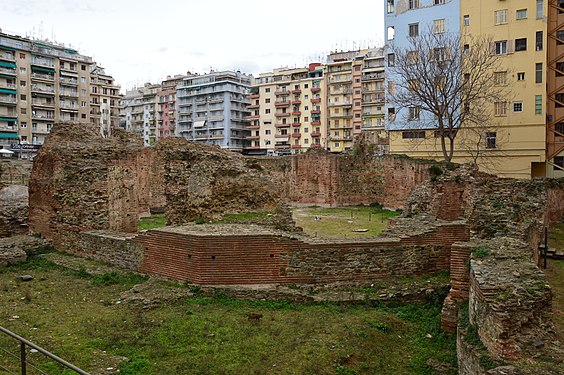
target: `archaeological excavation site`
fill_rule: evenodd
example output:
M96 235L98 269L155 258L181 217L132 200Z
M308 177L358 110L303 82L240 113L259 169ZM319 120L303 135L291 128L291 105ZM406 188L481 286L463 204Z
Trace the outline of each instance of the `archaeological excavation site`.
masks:
M264 351L248 373L426 374L564 374L562 340L562 302L545 271L547 261L554 266L561 251L548 245L548 237L564 216L564 181L552 179L517 180L496 178L471 166L436 162L391 155L375 156L362 146L343 156L316 150L290 157L246 156L178 138L166 138L153 147L144 147L142 139L118 130L105 139L94 126L58 123L35 158L27 186L2 185L0 223L0 273L5 299L1 303L13 310L2 312L2 325L16 330L26 310L41 299L27 286L41 281L33 272L48 272L50 267L64 274L57 262L86 262L115 270L109 273L146 281L126 286L119 301L91 295L95 276L80 280L80 274L90 272L87 266L76 267L67 277L73 276L75 293L86 283L79 300L101 302L100 309L125 308L127 296L143 295L143 285L152 282L175 285L175 299L163 290L156 296L139 298L144 304L133 316L131 325L111 328L114 332L142 329L133 341L141 342L148 333L142 324L161 325L173 318L147 318L156 312L154 304L184 304L183 320L195 319L206 298L219 299L224 306L242 306L247 309L238 324L257 334L286 310L264 308L265 304L284 306L293 312L330 306L343 317L366 313L367 329L355 335L375 346L381 334L399 340L409 336L394 324L408 311L433 302L437 304L437 330L405 343L405 347L444 338L451 343L452 363L429 354L420 365L416 354L398 358L397 364L379 364L378 354L347 353L346 345L330 344L327 354L293 354L288 367L259 367L272 360L270 350L283 357L283 349L252 349L252 353ZM38 329L22 332L22 336L45 334L52 338L42 341L94 373L197 373L164 364L157 370L151 358L122 349L120 336L100 347L90 343L88 357L66 353L56 333L66 332L29 317L26 326ZM337 237L304 230L299 224L296 209L329 209L351 207L349 235ZM385 223L384 214L372 214L366 228L355 227L354 207L377 208L393 214L379 235L352 235L368 231L373 222ZM103 321L94 324L91 317L82 319L70 335L106 329ZM148 229L139 229L140 218L161 217L165 225ZM237 373L236 369L205 364L211 373ZM374 322L369 315L392 311L393 319ZM330 220L330 215L315 214L314 225L321 226ZM35 277L28 283L11 280L24 274ZM208 342L220 336L220 331L204 332ZM311 345L306 336L292 347ZM42 288L50 282L50 274L44 273ZM76 315L85 308L73 301ZM228 338L217 347L227 352ZM185 344L195 354L199 345ZM30 266L50 262L43 269ZM337 321L331 330L342 329Z

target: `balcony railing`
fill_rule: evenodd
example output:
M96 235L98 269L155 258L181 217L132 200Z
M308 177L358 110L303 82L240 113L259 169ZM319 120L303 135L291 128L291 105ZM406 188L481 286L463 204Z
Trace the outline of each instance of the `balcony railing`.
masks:
M0 102L5 103L16 103L16 97L7 95L6 96L2 95L0 95Z
M293 128L294 127L300 127L302 124L298 122L293 123L291 124Z
M78 85L78 79L69 77L60 77L60 82L64 84Z
M275 91L275 95L289 95L292 93L288 90L278 90L280 91Z
M78 91L62 90L61 90L59 94L62 96L65 96L78 97ZM91 102L91 104L98 104L100 103Z
M291 114L288 112L284 113L280 112L276 112L278 113L275 113L275 117L289 117Z
M0 88L15 89L17 88L16 84L4 82L0 82Z
M32 105L45 106L54 107L55 105L55 103L54 102L50 102L43 100L36 99L32 99Z
M32 73L31 76L31 78L47 80L53 81L54 80L54 76L53 75L38 73Z
M31 63L34 64L46 66L53 67L55 66L55 64L53 60L44 59L36 58L32 58L32 59Z
M286 107L290 106L290 101L276 101L275 103L275 107Z
M4 67L0 67L0 73L3 73L13 75L15 76L17 74L15 69L6 68Z
M0 53L0 58L4 59L5 60L15 61L15 55L9 53L1 52Z
M50 93L54 93L54 88L49 86L32 85L31 87L32 91L37 91Z

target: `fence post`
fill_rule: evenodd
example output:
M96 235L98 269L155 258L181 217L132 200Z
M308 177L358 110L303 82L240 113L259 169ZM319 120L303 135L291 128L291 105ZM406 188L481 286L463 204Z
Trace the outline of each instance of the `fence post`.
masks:
M21 373L22 375L26 375L27 374L26 367L26 350L25 343L21 342L20 343L20 348L21 366Z

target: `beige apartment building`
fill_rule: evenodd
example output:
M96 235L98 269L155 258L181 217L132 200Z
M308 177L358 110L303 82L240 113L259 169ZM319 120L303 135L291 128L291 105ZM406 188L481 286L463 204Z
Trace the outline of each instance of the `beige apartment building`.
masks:
M284 68L276 69L272 72L261 74L254 80L249 97L251 104L247 107L251 112L247 119L251 135L246 138L250 141L244 153L253 154L286 155L302 153L310 148L327 148L326 107L325 95L326 91L325 70L321 64L314 63L305 68Z
M43 143L55 123L64 121L97 122L103 124L102 116L96 117L91 111L101 111L101 106L92 105L91 89L99 84L100 72L92 71L96 66L91 57L82 55L75 50L51 43L32 40L18 36L0 33L0 146L18 153L22 157L28 157L34 154ZM105 98L109 100L114 99L114 114L117 107L116 99L119 94L119 86L115 86L111 77L102 73L103 79L110 80L111 84L106 86L108 94ZM110 102L108 107L104 107L111 115L105 119L111 121L112 106ZM103 97L97 97L103 104Z
M119 127L119 101L121 97L120 92L120 86L116 85L112 76L106 74L104 69L96 64L93 64L91 68L90 81L90 118L92 123L100 127L102 135L107 136L111 135L111 127Z

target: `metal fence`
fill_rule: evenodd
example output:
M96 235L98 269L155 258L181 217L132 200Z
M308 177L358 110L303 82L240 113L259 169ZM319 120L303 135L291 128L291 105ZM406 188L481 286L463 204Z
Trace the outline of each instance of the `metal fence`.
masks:
M4 371L8 374L16 374L27 375L32 373L37 373L47 375L52 375L42 370L34 363L28 360L27 355L28 348L38 352L48 357L59 364L81 375L89 375L89 373L73 365L48 351L36 345L22 337L0 326L0 332L4 333L19 342L19 355L11 352L1 347L0 348L0 352L5 354L13 358L20 363L20 372L14 372L14 369L7 368L0 364L0 370Z

